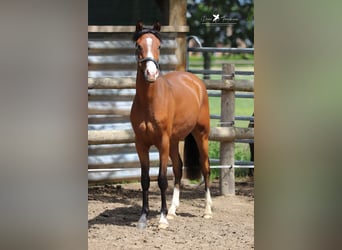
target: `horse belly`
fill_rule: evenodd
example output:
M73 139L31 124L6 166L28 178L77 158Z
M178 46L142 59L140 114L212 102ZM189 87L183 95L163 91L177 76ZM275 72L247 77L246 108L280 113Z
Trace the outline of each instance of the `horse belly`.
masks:
M183 139L192 131L195 126L197 121L197 117L187 117L187 119L182 118L179 122L174 122L172 129L172 137L178 139L182 140Z

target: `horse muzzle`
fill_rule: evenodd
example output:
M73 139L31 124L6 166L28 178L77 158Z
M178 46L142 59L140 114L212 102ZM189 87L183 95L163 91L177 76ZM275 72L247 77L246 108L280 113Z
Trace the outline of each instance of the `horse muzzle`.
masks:
M153 82L156 81L159 76L160 71L159 69L159 65L157 61L152 58L145 58L141 60L139 60L139 63L146 62L146 66L144 72L145 80L149 82Z
M156 81L159 75L159 71L152 62L147 62L146 64L146 68L144 74L146 81L151 82L152 82ZM154 65L151 65L152 64Z

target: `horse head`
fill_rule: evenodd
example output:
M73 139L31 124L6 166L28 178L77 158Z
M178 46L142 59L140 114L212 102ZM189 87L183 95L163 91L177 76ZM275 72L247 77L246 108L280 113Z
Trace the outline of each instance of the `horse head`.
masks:
M136 30L134 34L133 39L136 44L136 55L138 64L138 68L144 73L145 80L149 82L154 82L158 78L160 71L159 62L161 39L159 31L161 26L159 22L156 22L153 26L153 28L144 28L142 22L138 22L136 25Z

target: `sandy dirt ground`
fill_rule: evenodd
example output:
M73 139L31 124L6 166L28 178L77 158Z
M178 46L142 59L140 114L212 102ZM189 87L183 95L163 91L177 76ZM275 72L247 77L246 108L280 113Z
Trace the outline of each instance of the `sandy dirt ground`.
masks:
M219 196L219 186L217 180L213 181L211 190L213 202L213 219L206 219L202 217L204 210L204 187L197 184L186 184L187 180L183 180L180 198L180 205L177 211L177 217L173 220L169 220L169 228L162 230L158 228L160 201L160 194L157 182L151 182L150 193L150 207L149 224L146 230L137 230L136 225L141 211L141 192L140 183L118 184L112 184L89 186L88 193L88 249L143 249L147 250L154 249L226 249L254 249L254 183L252 179L236 182L236 196ZM172 198L173 182L170 180L167 194L168 208Z

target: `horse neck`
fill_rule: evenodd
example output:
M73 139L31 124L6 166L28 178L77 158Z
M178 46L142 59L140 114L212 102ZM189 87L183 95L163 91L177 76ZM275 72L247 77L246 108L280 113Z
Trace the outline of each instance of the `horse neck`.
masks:
M146 103L153 100L154 94L156 87L155 88L156 83L152 83L152 84L146 81L143 73L138 69L137 73L136 84L136 97L143 102L140 103Z

